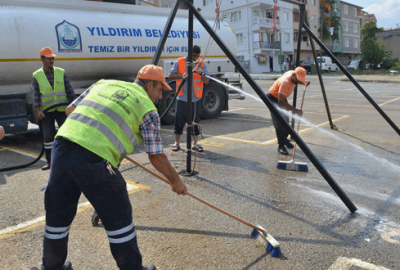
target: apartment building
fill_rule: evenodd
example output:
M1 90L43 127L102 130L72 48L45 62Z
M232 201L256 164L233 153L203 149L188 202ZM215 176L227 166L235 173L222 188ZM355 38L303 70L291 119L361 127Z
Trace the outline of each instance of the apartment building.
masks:
M358 9L357 12L358 12L358 16L360 19L360 29L362 29L364 25L365 24L370 21L377 23L377 20L374 14L370 14L367 12L360 9Z
M307 33L303 28L300 34L298 33L300 17L300 10L298 6L294 4L293 9L293 18L294 40L294 59L291 60L295 63L295 58L297 54L297 47L298 37L301 41L300 62L307 61L315 62L314 61L312 50L309 38ZM320 4L319 0L307 0L306 3L306 7L307 17L306 19L311 30L315 35L321 39L319 31L320 27L321 18L320 13ZM318 44L314 42L315 48L317 52L321 49ZM304 2L301 0L295 0L299 2Z
M361 19L359 15L362 7L348 3L344 1L341 1L341 16L342 38L342 51L338 58L344 65L353 60L362 58L360 55L361 51L360 46L361 38L360 27L361 23Z
M274 0L265 0L261 1L251 0L223 0L220 9L220 15L223 21L228 22L236 34L238 47L236 57L245 69L250 73L280 72L283 61L292 59L294 50L293 15L293 5L282 1L277 1L275 10ZM194 5L201 8L202 13L215 14L215 0L194 0Z

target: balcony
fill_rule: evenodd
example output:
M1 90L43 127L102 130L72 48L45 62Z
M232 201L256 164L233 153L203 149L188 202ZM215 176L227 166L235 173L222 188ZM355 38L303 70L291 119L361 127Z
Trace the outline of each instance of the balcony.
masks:
M261 53L267 51L271 51L271 49L280 49L280 43L279 41L271 42L260 41L258 42L253 42L253 49L255 50L254 53Z
M274 25L274 20L273 18L269 18L261 17L257 16L259 17L253 17L251 18L252 30L253 31L267 30L271 29ZM280 22L278 18L277 17L276 24L276 28L279 29L280 27Z

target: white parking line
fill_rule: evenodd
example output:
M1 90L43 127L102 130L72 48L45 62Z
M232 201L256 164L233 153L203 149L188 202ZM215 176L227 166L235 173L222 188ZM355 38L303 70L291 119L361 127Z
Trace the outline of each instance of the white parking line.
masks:
M328 270L347 270L351 268L353 266L368 270L389 270L389 269L382 266L376 266L376 265L353 258L339 257L334 263Z
M19 233L24 232L37 227L41 225L44 225L45 221L45 216L42 216L35 219L18 224L14 226L7 227L4 229L0 230L0 240L15 235ZM127 186L128 193L132 194L132 191L137 191L138 189L142 189L139 185L133 184L129 184L127 180ZM92 207L90 203L91 202L83 202L78 205L78 212L80 212L87 209L88 208Z

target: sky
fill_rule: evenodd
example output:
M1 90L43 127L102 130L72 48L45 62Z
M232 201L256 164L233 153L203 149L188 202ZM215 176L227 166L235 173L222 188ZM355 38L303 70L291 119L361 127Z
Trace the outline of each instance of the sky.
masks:
M396 28L396 23L400 25L400 18L396 18L396 15L400 14L400 0L343 0L346 2L359 6L363 7L365 11L371 14L374 14L377 20L377 27L390 28Z

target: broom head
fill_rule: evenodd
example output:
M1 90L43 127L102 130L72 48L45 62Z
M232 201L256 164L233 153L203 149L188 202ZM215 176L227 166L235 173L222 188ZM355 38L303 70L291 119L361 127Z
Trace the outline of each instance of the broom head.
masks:
M307 163L300 162L296 162L292 159L291 161L278 161L277 168L283 170L297 171L308 172L308 168Z

